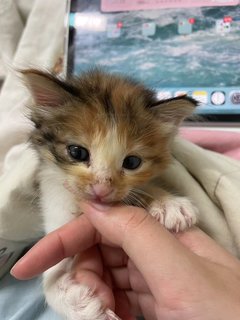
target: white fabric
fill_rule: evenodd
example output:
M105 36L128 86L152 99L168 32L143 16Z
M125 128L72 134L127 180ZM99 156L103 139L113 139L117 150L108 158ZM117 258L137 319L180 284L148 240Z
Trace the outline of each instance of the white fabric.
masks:
M199 224L201 228L222 245L230 251L239 256L240 256L240 235L238 230L240 229L240 214L239 210L240 206L240 162L214 152L206 150L185 140L177 138L173 146L173 152L174 160L171 166L162 177L162 179L168 187L179 192L181 194L189 196L197 206L200 212L199 217Z
M6 76L7 70L6 63L11 63L12 60L15 53L16 48L24 27L23 22L17 8L15 1L11 0L1 0L0 3L0 62L0 78Z
M9 67L11 64L15 54L16 49L24 28L28 15L35 0L1 0L0 3L0 78L4 78L7 74Z
M8 240L7 253L13 252L14 240L16 244L16 251L19 251L19 242L24 246L30 243L41 235L41 218L38 211L35 200L36 195L33 194L33 187L35 171L37 168L37 160L27 148L28 133L32 130L32 126L25 116L27 112L26 106L29 95L25 89L18 74L14 69L34 67L50 69L54 66L63 53L64 39L64 17L66 6L66 1L53 0L49 1L35 0L29 15L24 29L19 13L25 14L32 5L29 0L23 6L23 1L0 0L0 40L4 42L4 37L8 37L12 39L11 59L14 55L12 62L12 71L8 75L0 93L0 239L5 239L4 243L0 241L0 248L6 248L6 240ZM1 256L0 259L0 277L3 272L1 266ZM12 256L12 263L15 261ZM0 47L3 48L1 42Z

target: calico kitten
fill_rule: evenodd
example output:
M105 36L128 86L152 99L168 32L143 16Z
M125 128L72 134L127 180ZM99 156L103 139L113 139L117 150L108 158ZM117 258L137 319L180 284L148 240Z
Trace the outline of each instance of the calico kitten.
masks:
M84 199L107 203L121 202L144 207L163 224L169 229L176 231L183 230L196 222L196 210L188 199L172 195L150 182L153 178L159 176L167 167L171 161L171 143L182 120L191 115L196 106L196 101L186 96L160 101L156 97L155 93L139 83L130 79L96 70L90 71L75 79L65 81L49 73L31 69L23 71L28 86L32 92L34 103L30 108L31 118L35 125L30 139L33 146L38 152L41 161L40 176L41 207L44 219L46 234L71 220L79 214L78 199ZM71 275L72 258L68 258L44 273L44 288L47 301L54 309L68 319L75 320L96 320L115 319L109 312L102 309L100 300L91 293L92 289L75 282Z

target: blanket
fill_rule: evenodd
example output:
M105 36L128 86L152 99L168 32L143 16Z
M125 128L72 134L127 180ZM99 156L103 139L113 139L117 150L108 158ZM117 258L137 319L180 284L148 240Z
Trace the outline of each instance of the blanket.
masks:
M29 150L27 144L29 133L32 129L32 125L26 118L27 113L26 106L29 96L15 70L32 67L36 67L51 70L63 55L64 47L64 21L66 6L66 1L53 0L49 1L35 0L21 1L5 0L0 2L0 29L15 32L17 34L8 37L13 58L11 62L12 66L9 70L0 93L0 277L10 268L25 247L35 241L42 235L41 218L35 200L37 196L33 194L32 185L34 181L34 174L37 167L37 161ZM27 11L26 5L30 11L25 26L21 24L19 14ZM15 7L21 3L22 11ZM10 18L7 10L11 10Z
M213 132L211 136L205 131L192 131L192 129L185 129L181 131L182 138L177 138L172 146L173 162L161 179L176 192L190 197L195 202L199 209L199 226L223 246L236 255L240 256L240 217L239 213L240 201L240 165L239 142L240 133ZM28 137L33 127L26 117L27 111L25 107L29 97L20 80L14 73L10 72L7 77L0 95L0 276L10 268L22 250L37 239L42 236L41 217L36 201L36 195L33 189L39 164L35 153L28 145ZM54 0L48 1L35 0L18 45L12 64L18 68L33 67L52 69L63 52L65 1Z

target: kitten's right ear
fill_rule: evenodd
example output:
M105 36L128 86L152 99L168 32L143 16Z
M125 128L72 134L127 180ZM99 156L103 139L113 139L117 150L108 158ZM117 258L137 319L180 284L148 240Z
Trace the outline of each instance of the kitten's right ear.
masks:
M181 96L179 96L172 98L160 101L157 102L150 106L150 109L159 120L168 124L173 127L177 127L181 124L183 120L192 115L199 103L194 99L185 95Z
M64 104L68 100L71 95L76 95L76 89L71 86L50 73L34 69L28 69L20 71L24 77L27 86L30 90L34 99L35 103L40 106L58 107Z

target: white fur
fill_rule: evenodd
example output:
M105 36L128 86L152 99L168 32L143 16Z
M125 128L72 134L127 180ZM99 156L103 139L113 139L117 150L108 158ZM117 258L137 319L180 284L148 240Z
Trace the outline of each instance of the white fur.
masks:
M35 151L29 148L28 144L21 144L12 148L8 153L5 159L3 167L3 173L0 178L0 229L0 238L13 241L24 241L30 244L41 236L43 232L41 228L42 223L40 215L38 214L37 197L38 195L34 187L36 180L35 178L38 170L39 163L38 156Z
M91 289L84 285L78 283L74 281L71 275L71 269L70 269L72 262L71 258L69 258L64 260L44 273L44 288L46 299L48 303L52 307L58 312L64 316L64 318L71 320L106 320L107 317L101 306L101 301L92 293Z
M45 272L43 277L45 297L49 305L64 317L64 319L73 320L106 320L117 319L113 313L108 314L102 307L100 299L94 295L90 288L75 281L74 280L71 272L72 262L72 258L67 258ZM40 185L42 196L41 203L42 205L46 234L54 230L73 219L79 210L74 196L70 191L66 189L65 184L68 178L61 169L54 165L47 164L42 170L40 177L41 185Z
M182 231L195 224L197 220L197 215L198 211L196 207L185 197L180 197L168 196L163 198L163 200L156 200L151 204L149 212L154 217L169 230L172 230L177 232Z
M48 233L58 228L71 220L75 217L75 214L78 210L76 202L74 195L64 186L68 179L67 175L59 168L53 164L48 164L43 167L40 175L41 201L41 205L44 217L45 232Z

